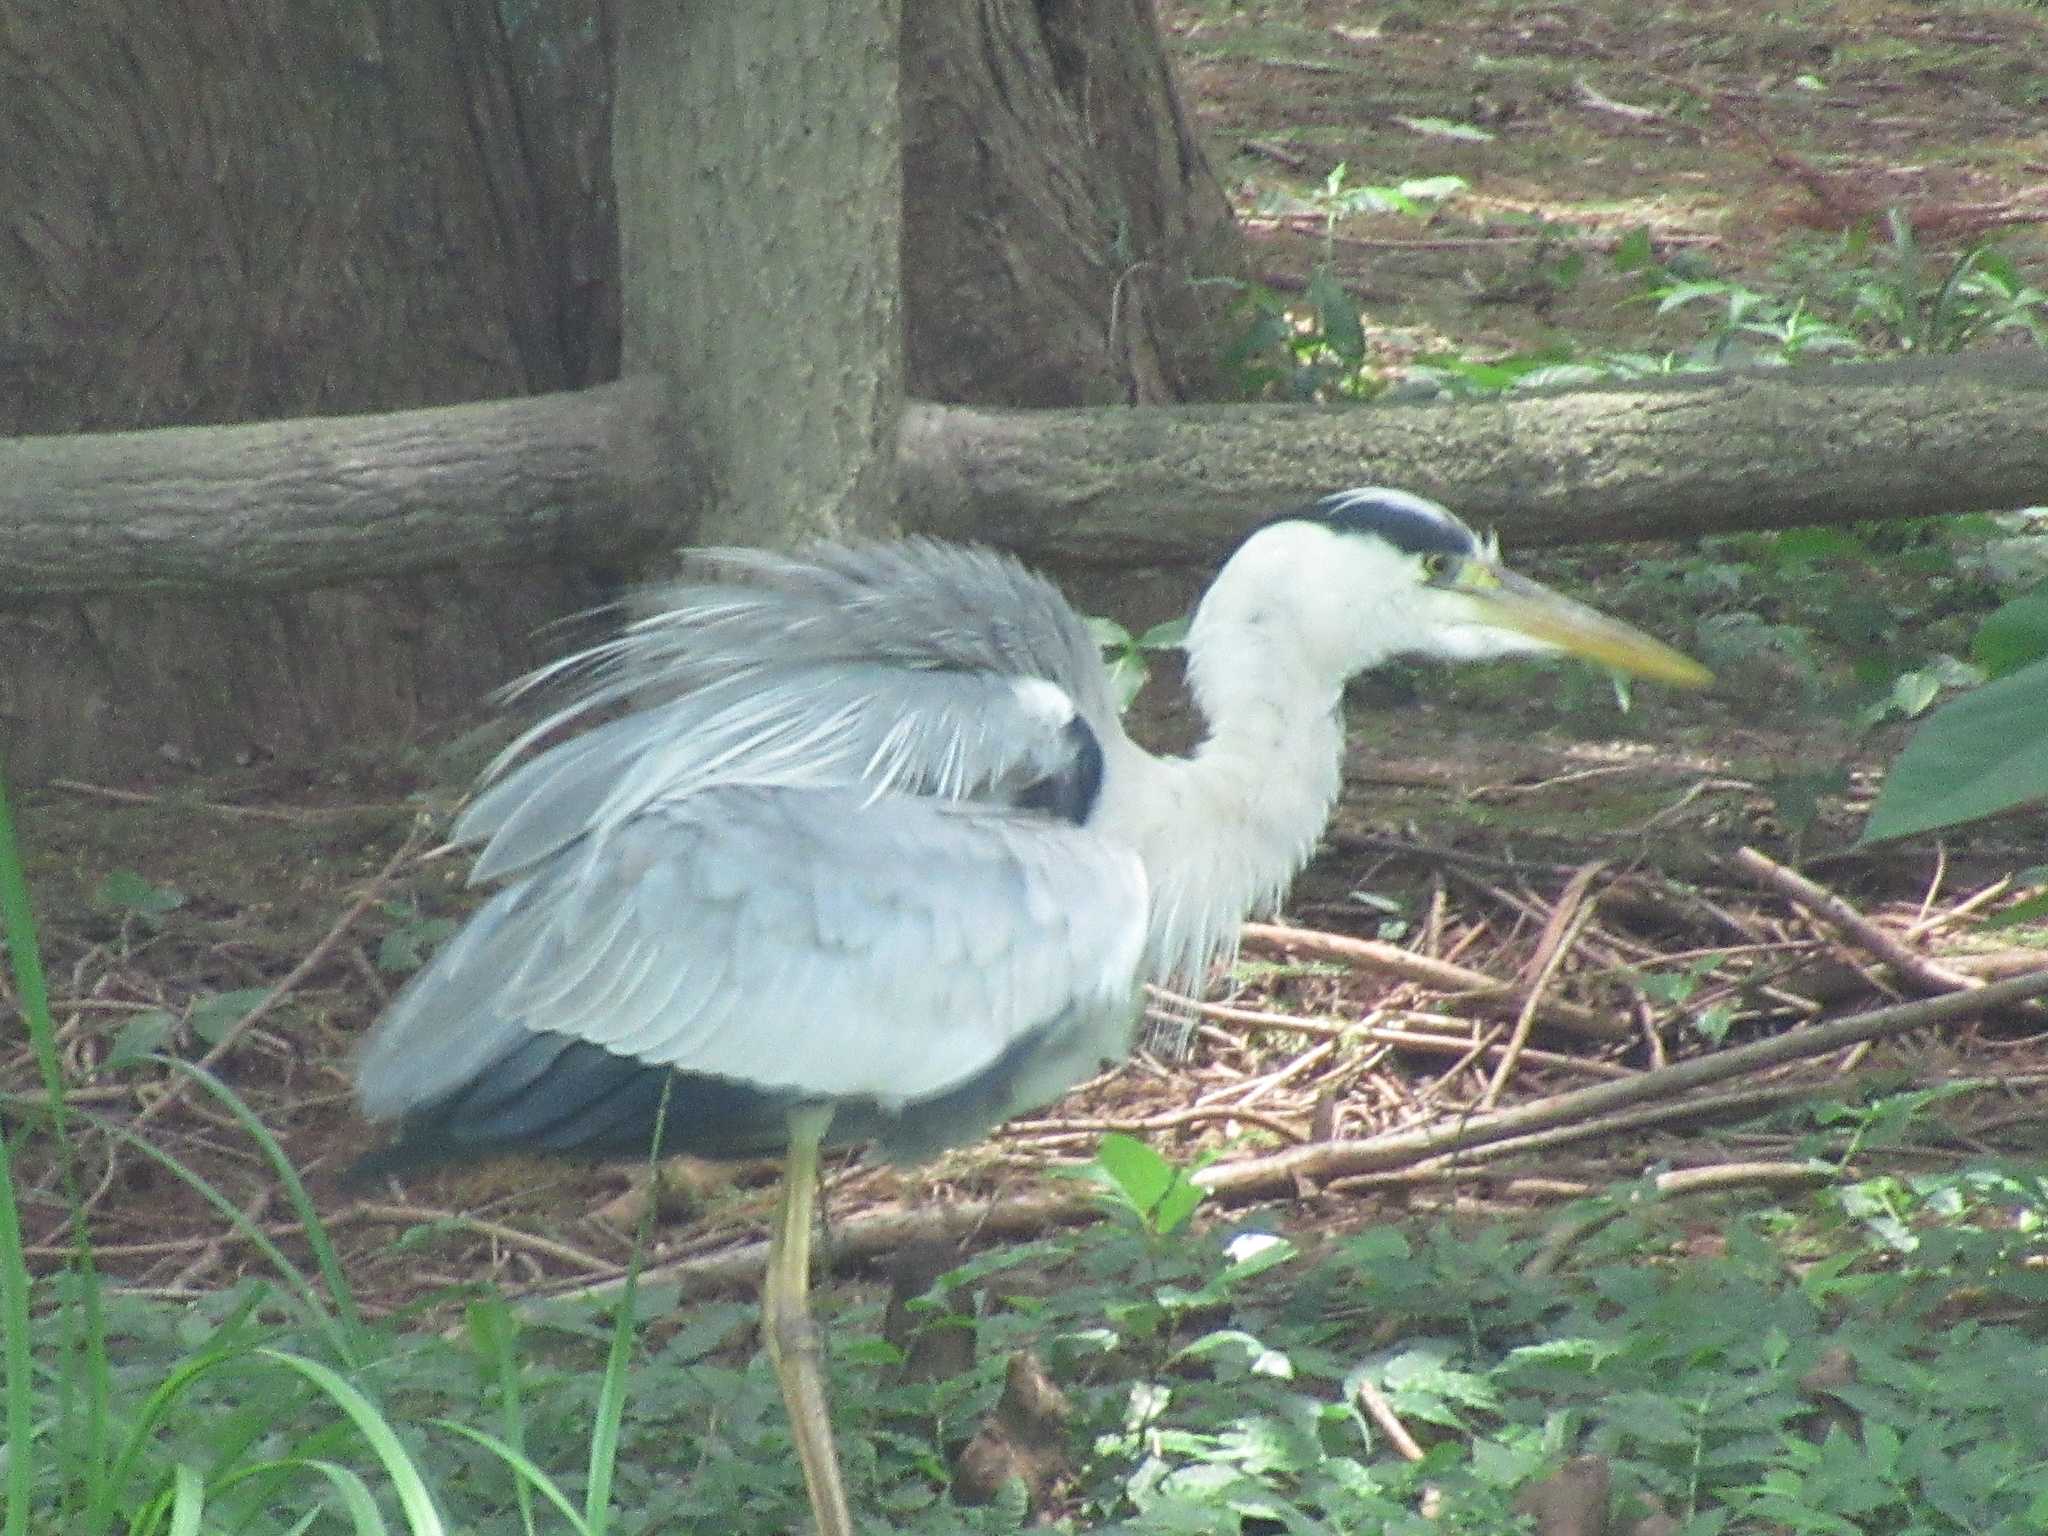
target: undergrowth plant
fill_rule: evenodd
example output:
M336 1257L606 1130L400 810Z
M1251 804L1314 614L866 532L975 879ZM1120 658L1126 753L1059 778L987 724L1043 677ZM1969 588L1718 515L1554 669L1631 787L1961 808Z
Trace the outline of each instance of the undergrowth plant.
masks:
M1324 251L1298 302L1261 283L1236 283L1240 331L1221 359L1248 398L1271 393L1290 399L1371 398L1382 387L1369 368L1369 349L1360 308L1334 271L1334 246L1339 220L1364 212L1395 213L1420 220L1439 203L1463 190L1466 182L1456 176L1417 177L1386 185L1352 184L1347 163L1338 163L1319 186L1298 198L1284 198L1267 212L1310 214L1321 221Z
M1862 835L1864 845L1951 827L2048 798L2048 585L2040 586L2006 603L1982 622L1973 644L1973 658L1982 671L1983 685L1942 706L1925 721L1893 763Z
M1640 227L1617 241L1609 259L1613 271L1635 281L1631 300L1661 319L1688 313L1706 316L1699 339L1676 348L1585 348L1563 340L1541 349L1504 355L1443 351L1415 358L1382 359L1369 347L1363 308L1336 278L1331 258L1336 222L1361 194L1373 194L1372 209L1419 214L1463 189L1457 178L1418 179L1387 187L1345 189L1347 168L1340 164L1323 187L1304 198L1325 220L1325 258L1297 300L1251 284L1240 296L1241 329L1223 357L1247 396L1361 401L1432 394L1479 399L1514 390L1584 386L1595 382L1750 367L1858 361L1899 354L1953 353L1994 337L2018 335L2048 347L2048 291L2022 271L1994 236L1977 240L1953 256L1935 256L1919 245L1909 219L1895 209L1885 216L1883 240L1866 224L1822 246L1795 247L1772 282L1724 276L1689 249L1660 259L1650 232ZM1569 289L1585 270L1577 250L1537 268L1539 282Z
M1660 1200L1652 1183L1626 1183L1564 1212L1568 1248L1524 1222L1433 1220L1306 1237L1209 1210L1199 1175L1137 1140L1109 1137L1087 1170L1113 1220L977 1254L937 1281L921 1305L972 1336L971 1361L939 1381L905 1380L874 1301L842 1298L830 1322L831 1392L855 1498L871 1529L921 1536L1022 1532L1031 1516L1020 1486L969 1509L947 1495L955 1456L998 1401L1010 1355L1030 1350L1068 1398L1049 1515L1057 1529L1156 1536L1257 1531L1485 1535L1519 1529L1518 1495L1571 1457L1599 1456L1611 1471L1617 1521L1658 1515L1684 1536L1789 1530L1880 1536L2023 1536L2048 1524L2048 1347L2034 1321L2048 1284L2036 1263L2048 1217L2041 1169L1982 1157L1885 1162L1894 1145L1925 1150L1944 1092L1912 1090L1814 1110L1806 1155L1835 1178L1816 1198L1746 1209ZM76 1254L51 1272L31 1273L10 1157L67 1112L60 1095L0 1139L0 1305L6 1328L6 1536L177 1532L669 1536L799 1528L806 1507L776 1384L755 1345L750 1301L682 1301L674 1288L629 1281L614 1298L511 1303L482 1283L379 1322L362 1316L322 1224L277 1143L223 1084L175 1057L147 1063L238 1122L304 1227L312 1264L295 1260L205 1177L119 1124L93 1125L198 1190L263 1262L261 1276L175 1305L117 1287L94 1268L86 1204L71 1187ZM51 1040L25 893L0 800L0 901L15 989L40 1052ZM424 1256L449 1236L425 1227L400 1240Z

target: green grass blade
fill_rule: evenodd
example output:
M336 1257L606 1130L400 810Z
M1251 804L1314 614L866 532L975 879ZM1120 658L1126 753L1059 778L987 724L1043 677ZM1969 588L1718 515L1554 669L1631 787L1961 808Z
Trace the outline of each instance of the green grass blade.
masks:
M286 1191L287 1199L302 1228L323 1282L351 1336L340 1356L351 1368L360 1364L359 1347L364 1328L345 1273L316 1208L292 1164L272 1133L233 1090L210 1072L194 1063L167 1057L151 1058L187 1075L215 1098L257 1144Z
M70 1209L84 1347L83 1382L70 1368L59 1371L58 1434L62 1444L81 1447L90 1510L103 1512L110 1492L104 1476L110 1382L100 1290L86 1225L75 1217L84 1204L72 1150L69 1115L34 918L6 789L4 764L0 764L0 929L48 1105L63 1184ZM14 1369L16 1349L26 1353L29 1279L9 1159L7 1168L6 1213L10 1272L0 1283L0 1306L6 1306L9 1444L21 1450L8 1464L5 1536L23 1533L35 1470L33 1443L14 1416L30 1410L32 1381L29 1371ZM84 1425L76 1423L78 1399L84 1397ZM101 1530L98 1520L87 1519L86 1531Z
M298 1462L299 1467L321 1474L336 1491L360 1536L380 1536L388 1529L367 1482L353 1470L340 1464L322 1459L308 1459Z
M417 1465L379 1409L336 1371L316 1361L284 1351L265 1348L254 1353L294 1371L323 1391L357 1426L388 1476L413 1536L445 1536L445 1528Z
M131 1482L156 1426L166 1415L179 1397L192 1383L238 1355L235 1350L215 1350L193 1356L179 1363L151 1392L131 1425L125 1442L114 1462L106 1485L117 1490Z
M48 1007L47 983L41 965L35 925L6 791L4 766L0 766L0 936L4 936L24 1016L50 1105L55 1134L67 1145L67 1110L62 1093L63 1076L54 1040L54 1030Z
M524 1456L524 1418L521 1375L516 1347L518 1324L513 1312L498 1296L469 1305L464 1318L473 1344L479 1355L493 1366L499 1388L504 1422L504 1442L515 1454ZM525 1536L535 1536L532 1489L526 1481L515 1477L515 1495Z
M633 1341L639 1271L644 1246L637 1242L619 1301L592 1434L586 1504L586 1528L592 1536L604 1536L622 1419L626 1380Z
M605 1536L611 1488L619 1442L627 1375L637 1313L637 1286L649 1242L657 1201L650 1198L643 1207L614 1324L591 1442L589 1472L586 1494L586 1517L590 1536ZM664 1085L649 1145L646 1167L650 1181L658 1180L660 1157L673 1082L672 1076Z
M170 1522L168 1536L198 1536L206 1502L206 1489L203 1477L195 1467L181 1461L174 1470L170 1504Z
M569 1523L576 1536L592 1536L589 1525L550 1476L513 1445L487 1431L446 1418L429 1421L437 1426L463 1436L494 1454L512 1471L522 1487L539 1492Z
M340 1357L353 1365L355 1351L347 1331L326 1308L314 1283L238 1205L199 1173L145 1137L112 1120L92 1115L89 1120L109 1136L121 1141L160 1166L198 1193L272 1266L300 1304L307 1322L326 1335Z
M13 1186L11 1161L4 1137L0 1136L0 1213L0 1328L4 1328L4 1356L7 1376L5 1418L7 1431L6 1510L4 1529L6 1536L26 1536L29 1504L33 1491L36 1462L32 1430L33 1410L29 1332L29 1280Z
M367 1482L353 1469L324 1458L300 1456L270 1461L238 1470L221 1480L217 1488L223 1492L253 1478L311 1472L322 1476L336 1492L358 1536L384 1536L390 1529ZM293 1529L304 1530L317 1520L323 1511L315 1507Z

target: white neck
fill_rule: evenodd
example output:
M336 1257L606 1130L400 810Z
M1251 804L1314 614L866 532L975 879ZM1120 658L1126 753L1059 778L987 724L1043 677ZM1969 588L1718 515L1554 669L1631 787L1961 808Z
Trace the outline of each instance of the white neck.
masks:
M1343 729L1339 708L1342 686L1352 667L1323 654L1280 618L1285 612L1245 598L1259 591L1285 593L1268 582L1233 581L1228 568L1199 610L1188 640L1189 681L1210 733L1192 758L1156 760L1122 739L1105 784L1104 822L1132 834L1153 886L1147 970L1155 979L1196 990L1212 964L1235 953L1241 921L1251 912L1272 908L1313 851L1340 790Z

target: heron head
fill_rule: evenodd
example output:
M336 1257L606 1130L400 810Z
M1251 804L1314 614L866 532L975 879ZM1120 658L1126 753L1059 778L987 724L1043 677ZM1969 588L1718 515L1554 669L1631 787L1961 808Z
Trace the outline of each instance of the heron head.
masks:
M1286 622L1321 666L1344 677L1402 655L1467 661L1530 653L1569 653L1621 672L1681 686L1700 686L1712 680L1707 668L1635 628L1505 568L1494 540L1483 538L1440 504L1400 490L1371 487L1331 494L1307 509L1275 521L1251 537L1226 568L1241 567L1250 580L1229 583L1247 594L1262 588L1266 596L1250 598L1254 621Z

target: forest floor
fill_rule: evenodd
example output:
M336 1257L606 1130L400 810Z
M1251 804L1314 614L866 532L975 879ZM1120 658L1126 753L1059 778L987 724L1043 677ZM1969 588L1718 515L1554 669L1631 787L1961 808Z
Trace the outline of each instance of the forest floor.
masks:
M2033 816L1859 853L1853 846L1876 776L1909 727L1860 728L1856 633L1876 633L1899 663L1957 652L2039 536L1992 528L1963 546L1917 527L1794 564L1762 541L1720 540L1711 550L1595 551L1543 565L1544 575L1694 648L1737 631L1713 656L1722 682L1697 698L1642 689L1623 715L1599 677L1519 665L1458 677L1409 672L1359 690L1345 804L1287 912L1297 934L1260 933L1178 1057L1156 1050L980 1146L912 1171L844 1161L829 1182L846 1272L900 1242L904 1215L954 1208L1004 1232L1085 1213L1044 1170L1088 1161L1103 1130L1136 1129L1184 1164L1206 1155L1231 1200L1286 1200L1277 1219L1328 1232L1452 1202L1536 1207L1652 1169L1794 1160L1802 1128L1726 1129L1788 1099L1974 1083L1939 1109L1952 1146L2038 1147L2039 1084L2048 1080L2043 1017L2015 1008L1742 1074L1707 1096L1670 1067L1896 999L1941 994L2048 960L2048 928L1984 925L2040 882L2048 818ZM1701 311L1656 316L1611 256L1632 229L1761 290L1853 279L1879 257L1842 243L1845 227L1912 209L1931 271L1975 235L2010 222L2009 256L2047 287L2048 144L2048 10L1843 3L1642 7L1634 4L1393 4L1167 4L1189 104L1252 235L1253 263L1276 293L1297 292L1326 260L1356 298L1385 368L1446 350L1481 358L1556 344L1675 349L1700 338ZM437 742L398 756L165 769L151 782L33 786L17 806L76 1106L161 1146L292 1251L300 1237L273 1177L232 1117L186 1081L123 1061L151 1048L205 1061L253 1107L315 1192L363 1302L375 1311L490 1275L520 1295L615 1281L631 1251L634 1174L519 1164L420 1178L359 1199L337 1176L374 1138L350 1105L349 1056L417 956L473 905L460 860L424 857L464 783ZM192 1190L124 1140L84 1132L99 1264L126 1284L168 1297L201 1293L263 1263ZM744 1279L768 1214L767 1169L745 1168L735 1184L678 1182L654 1255L712 1289ZM1445 1152L1494 1113L1630 1080L1643 1090L1626 1118L1561 1105L1548 1141ZM1454 174L1466 184L1430 217L1331 211L1328 177L1342 162L1351 188ZM32 1159L19 1173L32 1254L67 1259L65 1196ZM1356 938L1482 974L1497 995L1365 947ZM1777 868L1795 863L1852 909L1827 916ZM31 1094L36 1067L18 1044L4 1086ZM1855 601L1862 630L1824 618Z

